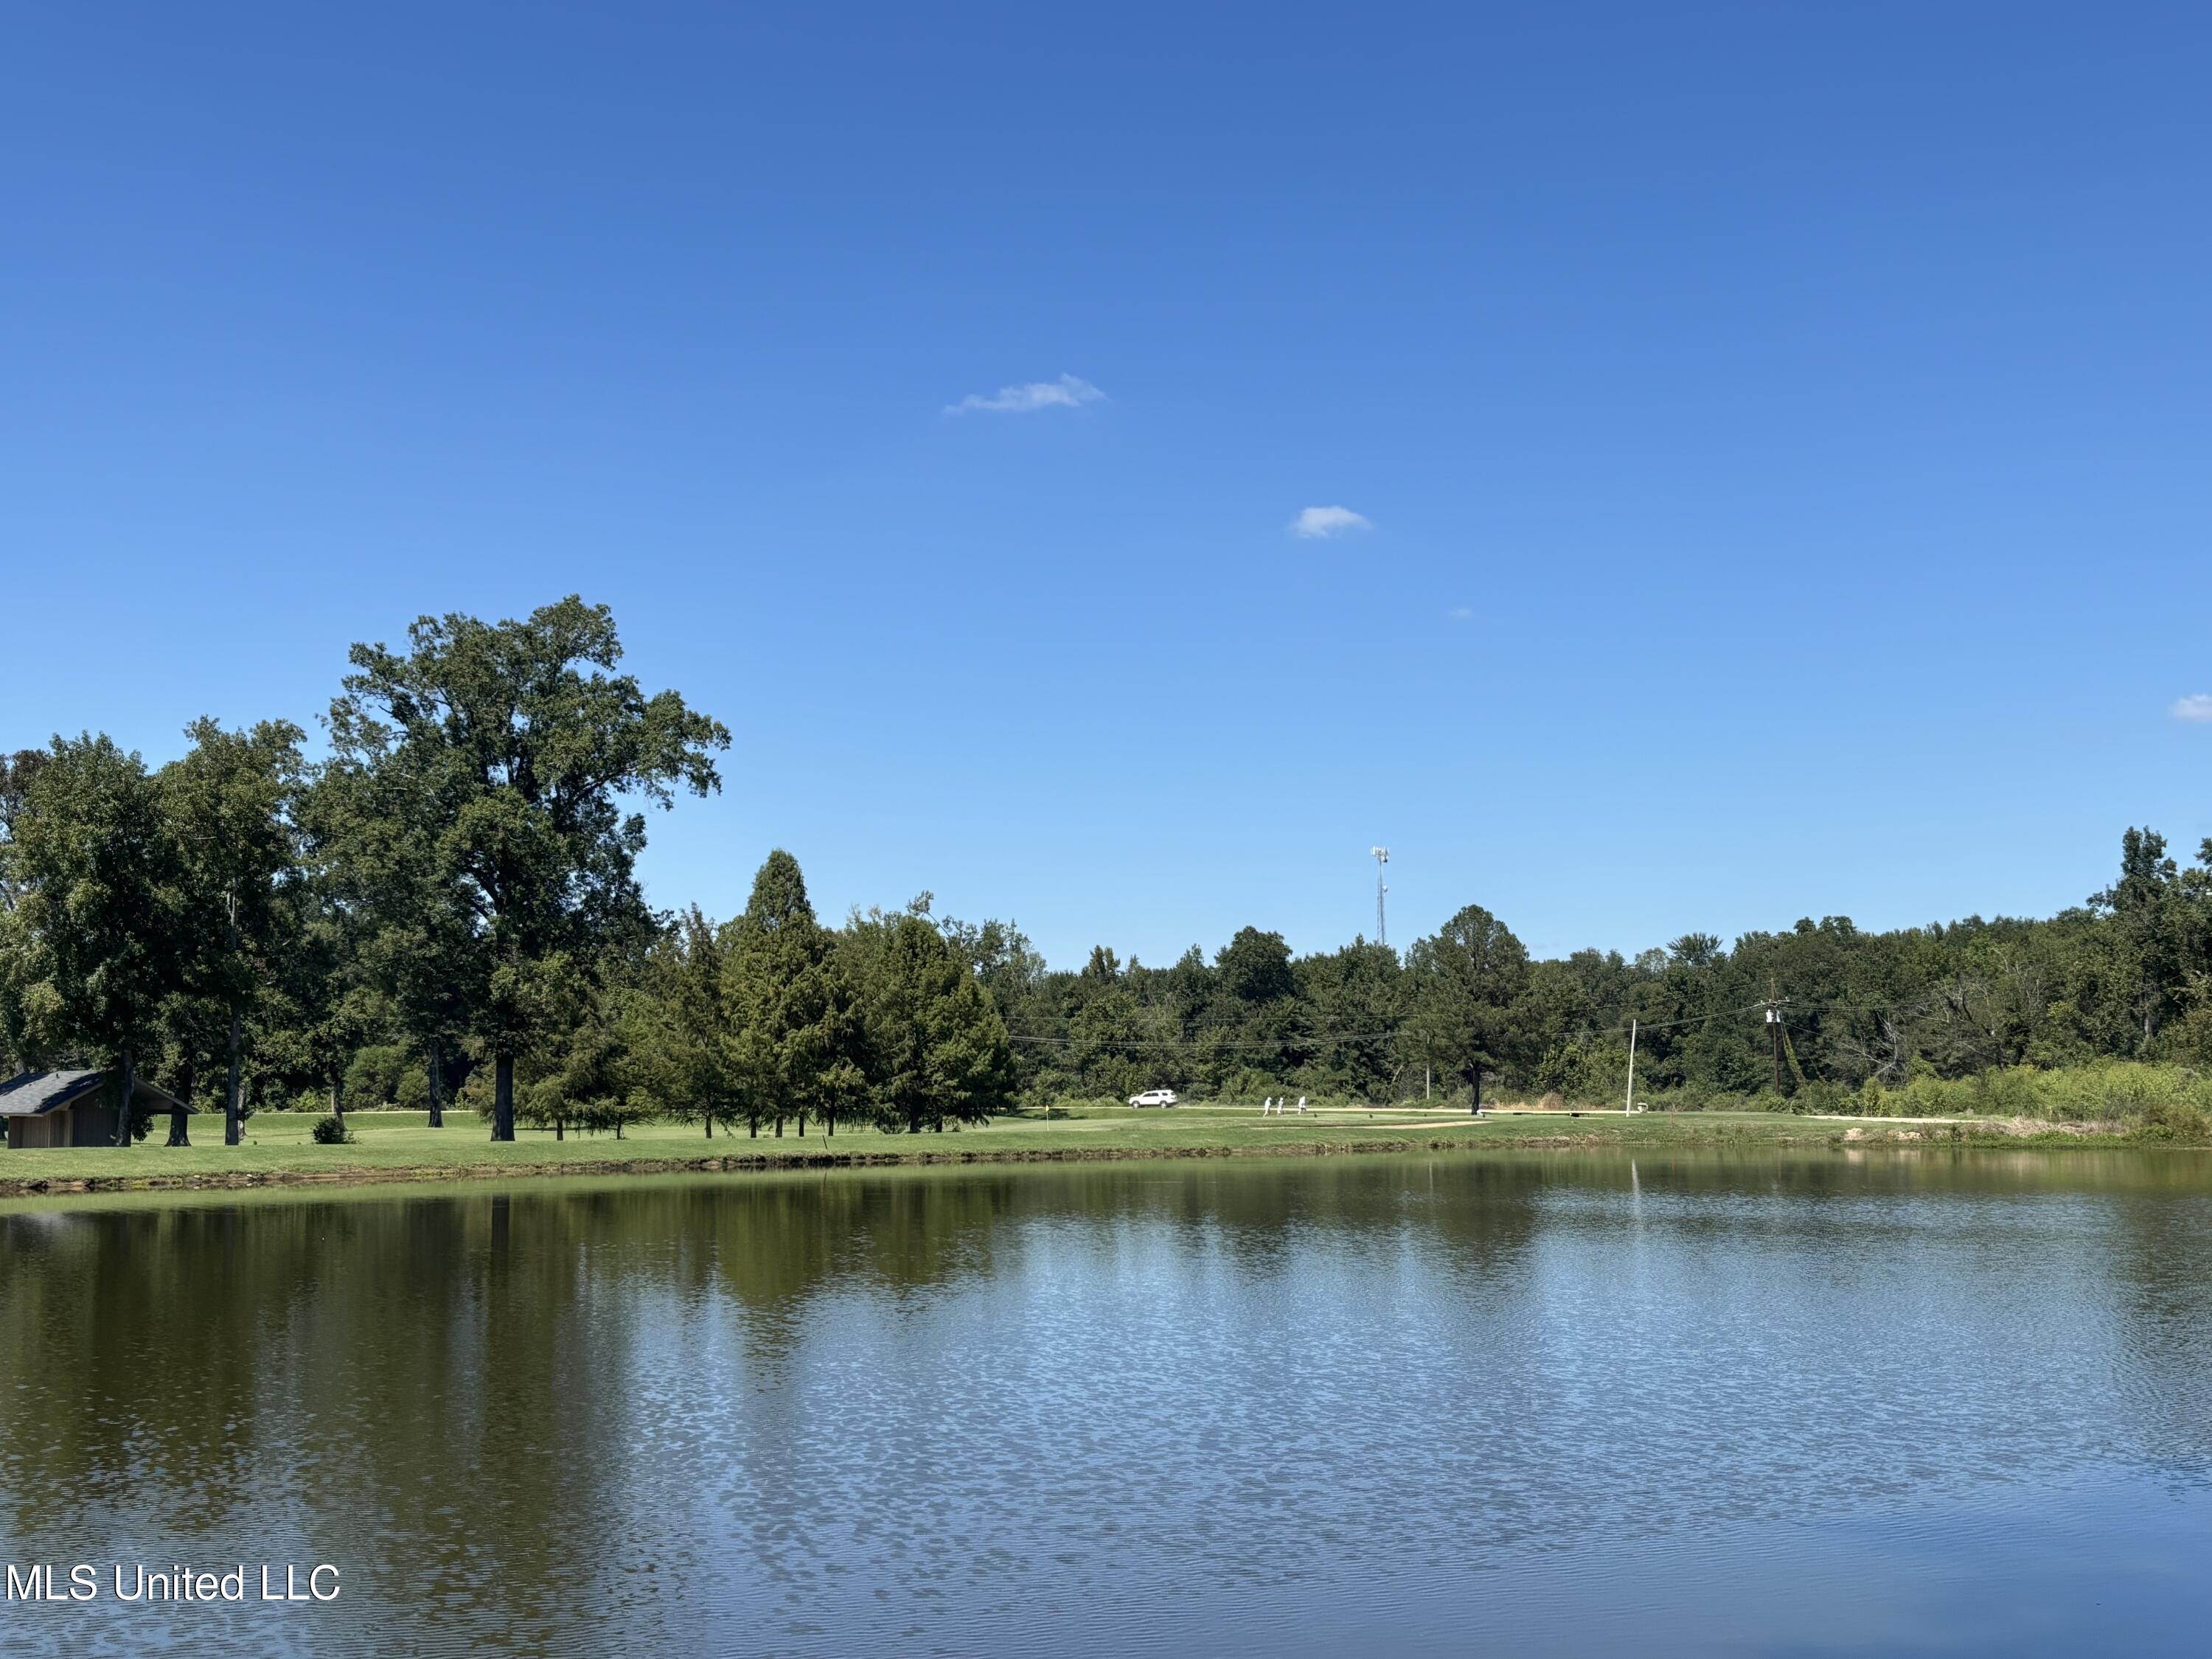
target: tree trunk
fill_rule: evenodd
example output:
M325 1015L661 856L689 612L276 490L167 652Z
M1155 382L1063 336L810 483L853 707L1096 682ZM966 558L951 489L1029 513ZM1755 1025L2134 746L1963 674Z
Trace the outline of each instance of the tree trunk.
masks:
M804 1139L806 1133L807 1115L803 1109L797 1115L797 1132L799 1138Z
M228 1147L242 1144L241 1056L242 1020L239 1012L234 1008L230 1020L228 1047L228 1069L225 1099L224 1144Z
M330 1108L331 1115L342 1118L343 1114L342 1081L334 1079L330 1085Z
M565 1138L565 1120L556 1115L556 1142L563 1141Z
M836 1116L833 1113L825 1115L826 1133L828 1138L834 1138L835 1132Z
M750 1138L758 1138L758 1120L749 1120L749 1126Z
M231 1012L228 1038L228 1072L225 1098L225 1146L234 1146L241 1144L240 1078L242 1034L241 1011L234 1005ZM228 904L228 945L234 957L240 951L240 939L237 919L237 900L234 890L229 896Z
M443 1126L442 1066L442 1039L434 1036L429 1042L428 1062L428 1127L441 1129Z
M173 1110L169 1115L169 1130L167 1143L168 1146L190 1146L186 1115L182 1110Z
M775 1118L775 1138L782 1138L785 1121L783 1116L780 1115Z
M618 1141L623 1139L623 1122L620 1117L617 1117L614 1123L614 1132L615 1137Z
M492 1139L497 1142L512 1142L515 1139L514 1100L514 1060L511 1054L501 1053L495 1057L495 1098Z
M131 1049L126 1047L120 1050L118 1068L119 1082L117 1137L114 1145L127 1147L131 1143L131 1106L135 1090L135 1056Z
M711 1107L705 1109L702 1114L705 1125L705 1138L711 1140L713 1133L714 1112Z

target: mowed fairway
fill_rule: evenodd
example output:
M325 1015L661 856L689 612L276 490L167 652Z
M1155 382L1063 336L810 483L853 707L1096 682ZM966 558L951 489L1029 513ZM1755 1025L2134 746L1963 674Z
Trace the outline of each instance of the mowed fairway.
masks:
M766 1127L757 1136L666 1122L631 1127L622 1139L522 1129L515 1143L493 1144L475 1113L449 1110L445 1128L430 1129L422 1113L378 1111L349 1114L354 1144L323 1146L311 1139L312 1114L262 1113L248 1120L245 1146L224 1147L219 1118L196 1117L191 1147L165 1146L166 1119L157 1120L148 1139L133 1146L0 1151L0 1192L267 1182L492 1178L507 1176L811 1164L963 1162L1002 1159L1407 1151L1453 1146L1826 1144L1839 1137L1836 1123L1765 1114L1640 1115L1634 1118L1553 1115L1471 1118L1462 1110L1338 1107L1273 1116L1246 1104L1148 1110L1098 1107L1000 1118L987 1125L914 1135L843 1127L832 1138L814 1123L802 1139L792 1120L780 1139Z

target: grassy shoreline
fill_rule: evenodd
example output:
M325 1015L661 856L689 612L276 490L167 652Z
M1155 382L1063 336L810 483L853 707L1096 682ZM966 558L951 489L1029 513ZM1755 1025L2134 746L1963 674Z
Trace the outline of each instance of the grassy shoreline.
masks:
M2086 1128L2004 1121L1844 1120L1749 1114L1639 1115L1636 1119L1542 1115L1472 1119L1463 1114L1396 1109L1336 1109L1285 1118L1261 1117L1251 1108L1197 1108L1160 1113L1096 1109L1053 1118L1011 1117L957 1133L911 1136L851 1129L830 1137L715 1136L671 1125L641 1126L621 1140L530 1135L513 1144L491 1144L473 1114L450 1112L447 1128L428 1129L421 1113L356 1113L354 1144L318 1146L308 1137L309 1115L266 1113L249 1121L247 1146L204 1145L221 1127L204 1118L195 1124L203 1145L0 1151L0 1198L100 1193L799 1170L1227 1157L1334 1156L1490 1148L1562 1150L1686 1146L1866 1149L1888 1147L2118 1148L2192 1145Z

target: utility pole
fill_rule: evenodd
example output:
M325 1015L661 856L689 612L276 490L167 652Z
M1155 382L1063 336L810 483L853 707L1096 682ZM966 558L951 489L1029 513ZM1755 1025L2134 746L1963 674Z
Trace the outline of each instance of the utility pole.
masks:
M1772 1062L1772 1091L1778 1097L1782 1092L1783 1042L1784 1038L1780 1004L1774 979L1771 977L1769 995L1765 1006L1765 1022L1770 1033Z
M1377 846L1370 848L1370 855L1376 860L1377 866L1377 943L1387 947L1387 930L1385 908L1385 896L1388 890L1382 877L1389 858L1388 848Z
M1628 1052L1628 1071L1625 1115L1632 1115L1635 1109L1633 1102L1634 1067L1637 1046L1638 1021L1632 1016L1631 1042Z

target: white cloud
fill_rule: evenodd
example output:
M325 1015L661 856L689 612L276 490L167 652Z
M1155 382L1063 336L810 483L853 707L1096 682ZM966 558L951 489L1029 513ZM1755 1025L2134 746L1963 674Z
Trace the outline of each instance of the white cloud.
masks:
M1105 394L1093 385L1073 374L1063 374L1057 380L1005 386L994 395L971 394L945 409L949 415L973 412L1027 412L1054 407L1073 408L1103 398Z
M1329 538L1353 530L1365 530L1372 527L1370 521L1362 514L1340 506L1305 507L1288 527L1293 535L1304 539Z
M2212 723L2212 694L2201 693L2181 697L2170 706L2170 713L2174 719L2192 722Z
M1452 608L1448 614L1453 620L1470 620L1474 614L1472 608L1463 606Z

